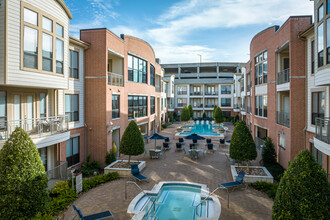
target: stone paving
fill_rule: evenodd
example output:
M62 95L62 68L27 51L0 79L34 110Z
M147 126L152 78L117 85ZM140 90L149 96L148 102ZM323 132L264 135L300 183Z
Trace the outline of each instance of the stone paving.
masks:
M181 152L175 152L175 143L178 140L173 140L175 129L180 124L175 124L160 132L159 134L172 138L171 150L165 152L165 157L158 159L151 159L145 154L132 158L146 161L147 166L141 173L150 178L150 182L145 182L137 183L145 190L151 190L154 185L161 181L184 181L205 184L212 190L217 187L218 183L233 181L230 170L230 165L227 161L225 153L228 153L228 145L225 147L214 146L216 150L214 154L206 154L204 158L202 157L196 160L192 160ZM80 209L84 215L109 210L115 215L114 219L122 220L131 219L131 215L127 214L128 205L135 196L141 192L132 185L128 185L128 199L125 200L124 190L125 182L129 180L128 178L123 178L109 183L104 184L89 191L81 196L73 203ZM220 219L226 220L245 219L271 219L273 201L264 194L249 187L244 191L236 190L230 193L230 208L227 208L227 194L224 190L216 193L220 201L222 209ZM71 205L65 213L63 213L64 219L72 219L76 216ZM233 126L230 125L227 134L226 139L230 139ZM154 140L145 146L148 149L154 149ZM198 141L202 143L200 147L204 147L205 141ZM161 146L162 140L156 143ZM119 159L127 159L125 155ZM257 164L257 161L253 161L252 164ZM190 142L188 139L184 141Z

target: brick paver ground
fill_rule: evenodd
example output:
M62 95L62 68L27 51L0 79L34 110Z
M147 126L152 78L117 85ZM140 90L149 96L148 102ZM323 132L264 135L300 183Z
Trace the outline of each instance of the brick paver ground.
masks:
M217 187L218 183L232 181L230 166L224 154L228 152L228 146L225 148L215 147L216 151L214 154L206 154L204 158L202 157L197 160L192 160L181 152L175 152L175 143L178 140L172 140L172 149L166 152L163 158L151 160L148 155L142 155L132 158L146 161L147 165L142 174L150 178L149 182L137 183L145 190L151 190L155 184L161 181L185 181L206 184L212 190ZM141 192L132 185L128 185L128 200L124 199L124 186L128 178L121 178L121 179L105 184L95 188L80 196L74 203L78 208L82 210L83 214L86 215L107 210L111 210L117 220L122 220L131 219L131 215L127 214L128 205L135 196ZM225 191L217 192L222 208L220 219L226 220L245 219L271 219L271 214L273 201L265 195L249 187L247 190L230 192L230 208L227 208L227 195ZM159 134L172 138L178 123L164 130ZM65 219L73 219L75 214L71 205L68 210L63 215ZM230 139L232 128L234 127L230 126L226 138ZM154 148L154 141L145 146L148 149ZM157 145L161 145L163 141L159 141ZM119 159L127 159L125 155ZM255 165L258 162L254 161Z

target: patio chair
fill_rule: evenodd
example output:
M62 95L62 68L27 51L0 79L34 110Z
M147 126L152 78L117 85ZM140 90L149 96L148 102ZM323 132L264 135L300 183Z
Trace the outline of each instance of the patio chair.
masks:
M179 151L180 149L180 151L184 149L182 145L182 143L176 143L176 151Z
M192 143L196 143L194 144L198 143L197 139L193 139L192 141L194 142Z
M212 143L212 140L210 139L206 139L206 143L208 144Z
M197 146L195 144L191 143L190 144L190 149L197 149Z
M184 139L183 138L179 138L179 143L184 143Z
M245 172L241 171L238 174L238 175L235 180L235 182L220 183L219 186L219 187L223 187L224 188L228 191L229 188L232 188L232 191L237 188L243 185L244 181L244 176L246 175ZM247 185L245 185L245 190L247 187Z
M167 137L166 136L165 143L171 143L170 139Z
M190 158L193 159L198 159L198 152L194 150L190 150L189 153Z
M213 144L212 143L208 143L210 144L207 144L207 149L208 153L210 150L213 154L214 152Z
M170 150L171 146L170 147L169 143L164 142L163 145L163 147L164 151L169 150Z
M160 152L156 152L155 150L151 149L150 151L149 149L149 154L151 159L157 159L164 154Z
M140 171L137 164L131 164L131 170L132 176L136 179L140 181L147 181L148 179L148 178L140 174Z
M83 216L83 215L80 209L77 209L75 205L73 205L73 208L75 212L76 212L80 219L85 220L96 220L100 219L113 218L113 214L109 211L106 211L98 213L92 214L87 216Z

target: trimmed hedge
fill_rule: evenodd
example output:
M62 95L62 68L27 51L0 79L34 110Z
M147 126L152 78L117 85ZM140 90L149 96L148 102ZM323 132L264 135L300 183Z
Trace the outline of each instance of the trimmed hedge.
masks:
M189 110L187 106L183 107L180 117L180 120L183 121L189 121L190 119L190 114Z
M305 150L298 154L295 158L289 165L288 169L284 174L280 182L274 202L272 219L330 219L330 185L328 182L326 173L315 160L311 153L309 151Z
M107 173L109 174L95 176L90 178L83 179L83 192L85 192L103 183L114 180L119 178L119 177L118 173Z
M274 200L274 198L275 198L278 186L278 184L269 183L261 181L256 181L258 182L250 183L250 186L257 190L265 193L271 198Z
M188 107L189 113L190 118L189 119L193 118L193 109L191 103Z
M221 107L217 107L215 110L214 115L214 119L216 123L222 123L224 120L223 114L221 109L219 108Z
M162 129L166 129L167 128L167 124L165 123L161 125Z

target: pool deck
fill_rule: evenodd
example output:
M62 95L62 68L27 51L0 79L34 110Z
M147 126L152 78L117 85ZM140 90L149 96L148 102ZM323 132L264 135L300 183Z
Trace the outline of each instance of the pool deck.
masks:
M217 187L219 183L233 181L230 169L230 165L227 161L225 153L228 153L229 145L220 148L216 145L214 154L206 154L204 158L202 157L196 160L192 160L181 152L175 152L175 143L178 141L173 139L176 128L183 124L174 124L158 134L169 137L172 141L172 149L165 152L165 157L158 159L150 159L149 155L144 154L136 157L132 157L133 160L143 160L147 163L146 167L141 173L150 178L149 182L137 182L143 190L152 190L153 186L162 181L185 181L206 184L210 191ZM131 219L132 215L127 213L127 209L131 201L140 191L132 185L128 185L128 199L125 201L125 195L124 188L126 181L131 180L128 178L121 178L121 179L108 183L102 185L82 194L74 203L81 210L84 215L87 215L103 211L110 210L114 215L114 219L123 220ZM230 193L230 208L227 208L227 195L225 191L221 191L216 193L220 201L222 208L220 219L226 220L245 219L271 219L273 201L264 194L249 187L244 191L237 190ZM70 220L76 216L71 205L65 212L61 214L62 219ZM233 130L233 126L229 124L226 139L230 139ZM145 146L148 149L154 149L154 140ZM205 141L199 141L200 147L204 147ZM252 161L252 165L258 165L257 161ZM159 140L156 145L160 145L163 141ZM119 159L126 159L129 157L123 156ZM185 140L189 143L191 141Z

